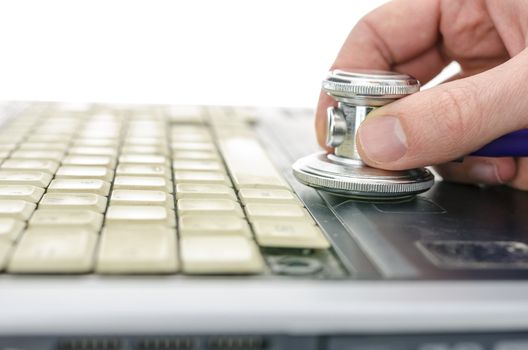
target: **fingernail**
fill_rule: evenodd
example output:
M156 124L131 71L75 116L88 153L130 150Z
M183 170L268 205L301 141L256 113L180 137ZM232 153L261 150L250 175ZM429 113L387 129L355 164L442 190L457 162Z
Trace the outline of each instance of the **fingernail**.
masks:
M498 174L498 170L495 164L487 163L476 163L469 169L468 174L471 178L478 182L489 184L495 184L503 182Z
M393 162L403 157L407 151L407 146L406 137L400 122L398 118L386 116L375 117L370 120L367 119L358 130L358 137L362 148L368 159L380 163Z

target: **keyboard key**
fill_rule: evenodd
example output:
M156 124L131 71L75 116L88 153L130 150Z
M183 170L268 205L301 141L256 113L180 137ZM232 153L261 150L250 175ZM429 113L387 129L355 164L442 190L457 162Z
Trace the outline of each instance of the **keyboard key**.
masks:
M49 118L45 124L38 127L34 132L38 134L53 134L70 135L74 134L76 129L77 125L70 123L55 122Z
M21 143L24 138L24 134L23 132L20 136L16 136L15 135L14 140L8 140L3 138L5 137L10 138L8 134L7 135L5 130L1 130L3 131L0 131L0 149L2 152L6 152L8 153L14 150L18 147L19 147L19 143L20 141Z
M22 200L27 201L33 203L37 203L40 199L44 193L44 189L42 188L30 185L0 185L0 199L11 199Z
M167 118L173 123L197 123L199 124L203 122L202 113L202 108L195 106L172 106L167 108Z
M251 237L251 233L247 221L237 216L210 216L206 217L198 215L185 215L179 217L179 224L178 228L181 236L205 235L209 235L213 236L218 235L240 235L248 237Z
M250 203L245 206L245 209L250 222L261 219L278 220L276 219L298 220L302 220L310 222L314 222L313 221L308 213L302 206L294 204L277 204L255 203Z
M330 247L330 245L321 231L315 226L308 222L299 222L287 220L257 220L252 223L256 238L260 246L268 247L289 248L325 249Z
M36 206L34 203L29 202L21 200L0 200L0 218L12 218L23 221L27 221L33 212Z
M141 119L129 120L128 127L126 134L126 137L137 138L152 138L163 137L166 133L165 127L165 123L158 120L153 120L143 119L139 118Z
M74 116L77 118L82 118L93 109L93 105L89 103L75 102L67 103L58 103L52 108L57 108L53 112L54 115L64 113L64 115L69 117Z
M52 177L49 173L38 171L21 171L0 170L0 185L30 185L43 188L47 187L50 182Z
M73 155L68 155L62 160L62 164L68 166L68 165L75 166L102 166L113 169L115 167L116 161L114 157L108 156L95 156Z
M174 209L174 201L172 196L163 191L137 190L124 190L114 189L111 196L110 203L112 205L146 205L150 206L152 205L165 206L170 209Z
M119 156L119 164L133 164L148 165L152 165L163 166L168 164L167 158L161 155L156 155L134 154L127 154Z
M179 267L177 256L176 232L172 229L162 227L150 226L146 229L141 227L131 228L110 227L103 230L100 245L99 255L96 270L100 273L176 273Z
M160 128L159 128L148 130L149 126L145 125L143 129L139 128L129 129L127 135L126 134L127 139L130 138L155 138L164 139L166 135L164 131Z
M171 124L170 133L171 135L182 134L196 133L208 135L210 134L209 129L206 125L198 125L200 124L191 125L186 123L182 124L178 123L173 123Z
M23 142L18 148L18 150L25 151L34 151L51 150L64 152L68 147L68 143L66 142Z
M107 200L104 196L88 193L46 193L39 203L39 209L55 209L59 210L72 209L81 209L92 210L101 213L105 211Z
M116 175L146 176L155 176L157 177L162 176L170 179L171 175L168 167L161 165L136 164L118 164L116 171Z
M75 140L74 143L75 146L84 148L85 147L91 148L92 147L107 147L114 148L118 146L119 142L117 139L113 138L106 139L100 138L95 139L91 138L81 138Z
M150 155L162 154L164 156L168 154L168 150L164 147L150 146L126 146L121 149L121 154L125 155L129 154Z
M13 273L83 273L90 272L93 267L93 261L94 251L97 240L97 234L91 231L81 228L67 227L69 228L45 228L40 227L28 229L23 235L15 249L7 270Z
M276 170L265 152L255 139L246 137L228 136L219 139L219 145L225 161L233 180L234 185L238 188L270 188L289 189L289 187Z
M183 272L191 274L246 274L259 273L263 271L264 265L263 260L254 241L242 236L232 235L226 235L224 236L185 236L180 239L180 251L182 262Z
M135 206L109 205L106 215L106 224L110 226L123 225L132 224L130 225L145 224L158 224L173 227L175 226L175 216L174 211L162 206Z
M188 171L174 171L174 178L177 184L182 183L207 184L220 184L224 185L231 186L231 181L225 173L221 172L210 172Z
M233 110L234 113L236 117L235 119L243 122L247 125L256 123L258 120L258 115L256 110L252 108L237 107L237 108Z
M72 209L60 210L38 209L33 214L29 222L29 227L60 227L73 226L82 227L95 232L98 232L101 228L103 220L103 215L91 210L84 210Z
M87 146L83 147L73 147L69 149L69 155L84 156L103 156L116 157L117 155L117 149L114 147L90 147Z
M242 202L245 205L249 203L268 203L297 204L301 204L298 198L291 192L287 190L277 189L254 189L244 188L239 191L239 195Z
M210 161L219 160L219 157L217 153L213 151L174 151L173 154L173 159L176 160L201 160Z
M188 198L193 199L226 199L237 200L236 195L232 188L225 185L213 184L200 184L186 183L176 184L176 199L184 199Z
M171 140L174 142L180 142L203 143L208 143L212 142L212 137L210 131L205 126L201 126L197 128L192 128L192 126L184 125L176 125L171 129L170 134Z
M198 132L194 131L196 132L173 132L171 136L171 139L175 142L179 142L200 143L210 143L212 142L212 138L210 134L206 132Z
M32 143L36 142L39 143L54 143L52 144L61 143L69 143L69 142L72 137L72 135L50 134L38 134L34 133L28 137L26 141Z
M8 126L0 131L0 144L7 145L17 144L15 145L21 144L26 141L26 137L30 132L31 127L18 127L14 126L12 127ZM8 150L15 150L12 148Z
M0 140L0 151L4 152L5 151L9 153L9 152L14 150L16 148L22 146L17 146L17 144L15 143L2 143L3 139L1 142Z
M216 150L216 146L211 142L174 142L170 144L173 151L214 151Z
M114 172L106 167L98 166L73 166L69 165L67 166L61 166L57 171L54 178L61 179L97 179L109 182L113 180Z
M132 137L128 136L124 141L124 145L125 147L130 146L150 146L161 147L165 148L166 146L166 142L164 138L154 137Z
M12 218L0 218L0 242L4 241L7 242L13 242L17 241L25 226L25 224L23 221Z
M49 160L57 162L60 162L64 155L64 151L53 151L49 150L41 151L23 151L14 151L11 155L11 159L34 159Z
M178 213L180 216L187 215L229 215L239 217L244 217L243 211L237 201L225 199L182 199L177 202Z
M173 169L176 171L215 171L220 172L225 171L223 164L217 161L188 160L174 160L173 163Z
M46 172L50 174L54 174L57 170L59 166L59 163L51 160L27 159L8 159L2 164L0 168L7 170L30 170L41 171Z
M97 194L103 196L108 196L110 189L110 183L102 180L94 179L55 179L49 184L47 191L49 193L90 193Z
M246 110L247 111L242 112L240 107L234 109L227 107L209 107L208 110L211 123L216 124L239 125L247 128L248 121L253 120L249 116L251 112Z
M116 176L114 180L114 189L142 190L146 190L163 191L168 193L172 193L173 189L172 182L164 177L144 176Z
M83 130L78 136L81 138L106 139L113 139L118 140L119 138L120 126L116 125L110 124L112 126L107 126L103 123L95 126L90 126L90 128Z
M232 138L245 138L256 141L257 137L256 133L244 122L229 122L227 123L212 123L213 128L217 138L219 139Z

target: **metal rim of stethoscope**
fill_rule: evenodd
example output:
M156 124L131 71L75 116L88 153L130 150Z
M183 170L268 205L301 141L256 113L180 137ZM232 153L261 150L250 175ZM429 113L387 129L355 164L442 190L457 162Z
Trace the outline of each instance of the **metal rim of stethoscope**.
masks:
M427 191L434 183L434 177L430 171L424 168L397 172L378 169L357 165L352 168L348 165L337 162L323 151L300 159L292 165L293 175L302 183L311 187L324 190L336 194L358 199L381 200L393 200L411 198L417 194Z
M360 98L390 100L394 100L419 91L420 85L418 80L408 75L390 72L376 71L367 71L367 70L352 72L347 72L338 69L328 72L326 79L322 83L322 88L330 95L335 97L350 98Z

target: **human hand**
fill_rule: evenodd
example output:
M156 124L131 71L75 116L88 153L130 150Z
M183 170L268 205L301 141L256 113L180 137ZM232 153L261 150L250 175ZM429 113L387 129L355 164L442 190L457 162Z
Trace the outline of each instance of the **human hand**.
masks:
M433 78L450 62L457 61L461 67L461 73L451 81L393 102L372 112L358 130L357 147L364 162L375 167L392 170L406 169L437 164L437 170L444 179L459 182L489 184L508 184L516 188L528 190L528 158L498 158L468 157L461 163L449 162L474 151L500 136L516 130L528 128L528 11L528 2L517 0L395 0L375 10L363 18L351 31L331 69L370 69L391 70L412 75L424 83ZM326 109L336 102L322 91L319 101L316 117L316 128L319 142L324 148L326 127Z

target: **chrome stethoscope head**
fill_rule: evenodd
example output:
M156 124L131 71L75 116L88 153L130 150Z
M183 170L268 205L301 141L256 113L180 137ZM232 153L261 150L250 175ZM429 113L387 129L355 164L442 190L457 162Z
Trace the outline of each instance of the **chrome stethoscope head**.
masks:
M419 81L408 75L393 72L357 70L353 71L334 70L329 72L322 84L323 90L338 102L338 107L329 107L327 111L327 146L334 148L334 153L319 152L300 159L292 166L295 177L301 182L312 187L357 199L378 200L405 199L427 190L434 184L434 176L425 168L397 171L389 171L370 167L362 162L356 148L356 134L360 125L367 117L368 113L376 108L418 91L420 87Z

